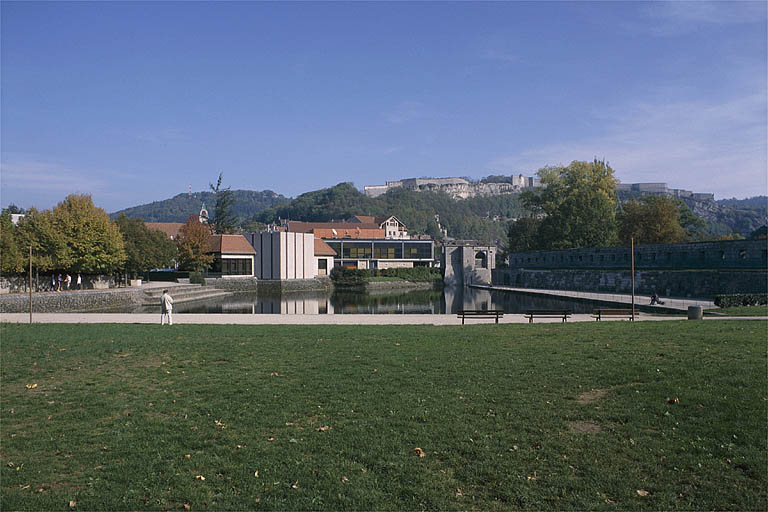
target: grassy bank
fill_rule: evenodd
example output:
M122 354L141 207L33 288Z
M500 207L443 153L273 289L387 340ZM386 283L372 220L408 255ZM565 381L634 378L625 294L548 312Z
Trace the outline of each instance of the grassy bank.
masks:
M714 313L718 315L733 316L768 316L768 305L758 305L756 306L735 306L723 308L715 308L706 310L705 313Z
M1 510L62 510L72 501L77 510L290 509L376 510L455 509L495 510L512 509L698 509L765 510L768 506L766 323L745 321L685 322L432 327L286 326L2 325Z

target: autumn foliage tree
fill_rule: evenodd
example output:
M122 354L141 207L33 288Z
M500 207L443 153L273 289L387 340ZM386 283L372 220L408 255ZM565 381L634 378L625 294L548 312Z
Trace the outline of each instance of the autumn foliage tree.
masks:
M184 270L201 271L212 263L214 256L208 253L210 244L211 231L208 226L200 223L197 217L191 215L186 222L180 229L179 234L175 241L177 246L180 269Z
M680 209L678 204L673 198L657 195L647 195L638 200L632 200L624 204L622 212L618 215L619 237L621 243L629 245L632 237L636 243L649 244L675 243L682 241L687 234L680 223Z
M13 225L11 218L11 212L4 209L0 216L0 272L7 274L11 274L22 273L25 269L26 260L18 239L16 226Z
M617 202L616 183L613 169L603 161L595 160L591 162L574 161L567 167L545 167L538 171L543 188L532 191L525 191L521 194L523 205L531 211L541 220L536 232L534 249L542 250L608 246L615 243L617 233L615 215Z
M33 250L33 267L41 271L46 271L66 268L69 263L69 255L68 248L64 240L64 236L56 230L50 210L39 211L31 207L26 213L24 218L20 219L16 228L16 236L17 242L22 248L31 246Z
M71 194L51 211L53 228L56 236L60 236L64 249L59 260L59 268L80 272L97 274L110 272L121 269L126 259L124 242L118 227L110 221L108 214L102 209L94 206L90 195Z

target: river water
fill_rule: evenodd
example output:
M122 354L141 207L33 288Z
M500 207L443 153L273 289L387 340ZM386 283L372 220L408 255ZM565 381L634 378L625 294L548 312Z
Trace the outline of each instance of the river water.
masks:
M220 298L174 305L174 312L181 313L279 314L439 314L454 313L462 309L500 309L507 313L524 313L529 309L571 309L575 313L590 313L597 303L577 301L568 298L538 297L509 292L457 287L440 290L416 290L404 292L376 293L337 291L330 293L305 292L287 293L276 296L240 293ZM156 312L158 307L143 307L129 312L140 313Z

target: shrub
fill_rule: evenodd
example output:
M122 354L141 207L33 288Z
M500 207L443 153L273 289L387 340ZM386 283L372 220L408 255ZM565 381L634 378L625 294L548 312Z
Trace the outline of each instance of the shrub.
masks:
M189 275L189 279L191 284L200 284L204 286L206 285L205 280L202 272L190 272Z
M440 280L442 276L441 272L439 268L421 267L415 267L411 268L395 268L383 269L379 271L380 275L387 277L397 277L411 282L436 281Z
M334 283L338 285L361 285L365 283L366 278L372 275L371 271L351 268L339 267L334 267L331 272L331 278Z
M768 293L752 293L750 294L725 294L716 296L714 301L715 305L722 308L740 306L746 306L763 305L768 304Z

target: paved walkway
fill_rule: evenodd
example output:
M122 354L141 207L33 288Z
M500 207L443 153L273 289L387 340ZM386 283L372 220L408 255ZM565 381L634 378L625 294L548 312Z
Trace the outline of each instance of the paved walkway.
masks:
M268 314L173 314L175 325L190 324L229 324L252 325L461 325L461 320L454 314L433 315L417 314L374 314L290 315ZM88 313L33 313L33 323L112 323L135 324L160 324L160 314ZM29 323L29 313L7 313L0 315L0 322L9 323ZM677 321L686 320L687 316L657 316L640 313L636 321ZM523 314L506 314L499 322L504 324L521 323L529 323ZM768 317L705 317L705 321L720 320L743 320L747 319L768 320ZM568 322L596 322L589 314L574 314ZM493 324L493 320L484 319L466 320L466 325ZM561 323L560 318L535 319L535 323ZM621 319L606 319L605 321L628 321Z
M595 293L574 291L535 289L521 288L509 286L495 285L491 286L479 285L471 285L472 287L481 289L502 290L527 294L544 296L577 298L599 302L604 302L624 304L631 309L632 297L628 294L621 294ZM687 313L688 306L701 306L705 309L716 308L713 300L666 297L661 297L664 304L660 310L674 310L683 313ZM635 295L635 306L645 306L650 305L650 296L644 295Z

